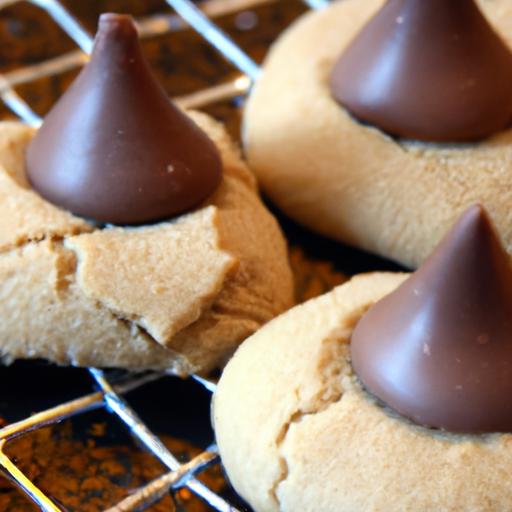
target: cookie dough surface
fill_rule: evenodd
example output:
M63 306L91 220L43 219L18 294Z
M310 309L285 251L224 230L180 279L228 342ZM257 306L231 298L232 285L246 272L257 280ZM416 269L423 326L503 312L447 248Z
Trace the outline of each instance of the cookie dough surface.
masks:
M191 111L190 116L205 130L218 146L224 163L223 181L212 197L198 209L169 221L147 226L127 228L108 226L101 229L46 202L31 189L24 172L23 153L34 131L17 123L0 123L0 299L0 356L7 361L19 358L43 358L63 364L136 368L169 368L178 373L205 371L222 364L242 340L293 303L293 287L285 242L275 220L259 200L255 181L221 126L205 115Z
M493 216L509 251L512 252L512 129L475 144L441 145L395 140L375 128L358 123L331 97L328 80L334 63L343 50L364 24L383 5L383 0L338 0L324 10L307 14L289 29L273 47L264 65L264 72L256 84L247 104L244 120L244 136L248 159L268 196L290 216L305 225L326 235L415 267L423 260L466 207L477 201L482 202ZM479 4L495 28L512 48L512 4L507 0L478 0Z
M213 413L217 442L226 471L235 488L259 512L355 512L432 512L495 512L509 509L512 498L512 482L509 477L512 460L512 434L498 434L477 436L448 434L415 426L378 405L360 386L352 371L349 359L349 342L353 328L363 313L374 303L397 287L408 276L404 274L376 273L356 277L331 292L288 311L265 326L242 345L225 369L215 395Z

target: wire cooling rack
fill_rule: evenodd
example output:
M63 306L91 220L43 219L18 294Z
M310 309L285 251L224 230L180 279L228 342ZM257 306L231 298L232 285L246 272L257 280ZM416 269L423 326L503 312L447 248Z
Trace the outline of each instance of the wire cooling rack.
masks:
M104 408L119 419L139 442L169 470L109 509L109 512L144 510L163 497L172 489L185 487L203 500L214 510L225 512L237 512L238 509L197 479L198 475L208 467L219 462L216 446L212 446L183 465L140 418L123 397L125 393L163 377L164 373L147 372L136 374L126 374L119 380L118 374L90 368L89 371L98 390L38 413L0 429L0 470L42 510L46 512L66 511L35 485L5 453L4 448L10 440L59 421L99 408ZM217 16L234 13L265 3L272 3L280 0L204 0L198 7L189 0L165 0L174 9L175 14L157 16L136 20L142 38L166 33L188 25L194 29L228 60L241 74L233 80L227 81L176 99L185 107L199 108L219 101L245 95L260 73L260 68L243 49L224 33L214 20ZM41 118L33 109L15 90L15 86L33 82L43 77L56 75L84 64L91 50L93 39L76 18L57 0L31 0L30 3L45 11L76 44L78 49L39 63L15 69L0 75L0 96L5 105L19 118L28 125L37 126L41 123ZM311 9L319 9L328 4L328 0L303 0ZM211 393L216 387L213 382L194 376ZM0 0L0 9L20 2L20 0Z

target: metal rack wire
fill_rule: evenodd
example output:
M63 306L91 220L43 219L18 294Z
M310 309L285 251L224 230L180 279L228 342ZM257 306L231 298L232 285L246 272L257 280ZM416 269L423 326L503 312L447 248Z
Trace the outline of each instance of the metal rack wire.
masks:
M219 462L216 446L212 445L205 451L184 464L180 463L157 436L153 433L124 399L123 394L163 377L165 373L148 372L140 374L128 374L120 380L101 370L90 367L89 372L99 390L43 411L0 429L0 470L44 512L63 512L64 510L32 482L4 452L4 447L10 440L59 421L102 407L118 418L141 444L167 467L168 471L119 503L109 508L107 512L125 512L146 509L165 495L171 489L185 487L205 501L212 509L221 512L238 512L236 508L195 478L210 465ZM142 38L181 29L186 25L192 27L226 58L241 74L236 79L175 99L184 106L191 108L200 108L218 101L246 94L261 69L214 21L217 16L234 13L261 4L273 2L277 0L204 0L199 8L189 0L165 0L177 14L156 16L136 21ZM41 119L25 101L15 92L15 86L32 82L44 76L52 76L84 64L92 48L92 37L81 25L79 21L57 0L29 0L35 5L44 10L78 46L77 50L40 63L13 70L0 76L0 97L6 106L24 122L35 127L41 123ZM312 9L324 8L330 0L302 0ZM213 392L216 386L213 382L194 376L208 391ZM0 0L0 9L22 1L18 0Z

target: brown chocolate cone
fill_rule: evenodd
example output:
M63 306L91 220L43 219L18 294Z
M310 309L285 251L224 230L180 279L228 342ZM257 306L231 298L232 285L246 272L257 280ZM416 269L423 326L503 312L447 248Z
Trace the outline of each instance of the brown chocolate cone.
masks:
M460 219L425 263L395 291L380 301L363 316L354 330L351 349L353 366L361 381L368 390L397 412L419 424L455 432L477 433L486 432L512 432L512 269L510 261L486 212L481 206L472 206Z
M27 155L27 173L32 186L47 200L80 216L114 224L137 224L166 219L195 207L215 190L221 179L221 161L217 148L202 130L169 101L168 97L153 76L142 54L133 20L127 15L106 14L101 16L91 59L72 85L46 117L43 125L30 144Z
M483 138L509 127L512 121L512 53L486 20L473 0L388 0L353 40L336 63L331 76L332 95L357 118L373 125L392 135L416 140L446 142L471 141Z

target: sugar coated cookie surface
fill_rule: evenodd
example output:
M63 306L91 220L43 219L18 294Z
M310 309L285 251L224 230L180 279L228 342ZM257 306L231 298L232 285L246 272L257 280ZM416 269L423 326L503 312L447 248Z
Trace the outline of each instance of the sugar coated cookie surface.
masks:
M205 115L192 112L190 116L213 139L221 154L224 169L222 184L205 203L193 211L168 221L137 227L116 227L108 225L102 229L47 202L32 190L25 175L23 155L34 131L18 123L0 123L0 355L6 361L21 358L43 358L63 364L69 363L86 366L115 366L131 368L170 368L179 373L211 369L222 364L242 340L293 302L293 288L285 242L276 222L260 201L254 179L221 126Z
M455 144L431 144L393 139L378 129L359 123L332 98L328 79L339 55L362 27L383 4L383 0L339 0L320 11L307 14L290 28L273 47L264 65L264 70L248 100L244 120L244 140L249 161L269 197L292 218L318 232L412 266L418 265L429 253L458 215L468 206L476 201L482 202L494 218L509 252L512 252L512 130L506 130L477 143ZM512 48L512 4L506 0L479 0L478 4L498 33Z
M398 287L408 277L404 274L376 273L357 277L326 294L288 311L265 326L242 345L224 371L214 399L213 419L220 453L228 475L236 490L249 502L256 512L352 512L356 511L447 512L463 511L480 512L497 512L509 509L512 498L512 482L509 477L512 460L512 436L507 434L467 435L450 434L417 426L382 407L362 388L353 373L349 358L349 343L354 326L369 307Z

